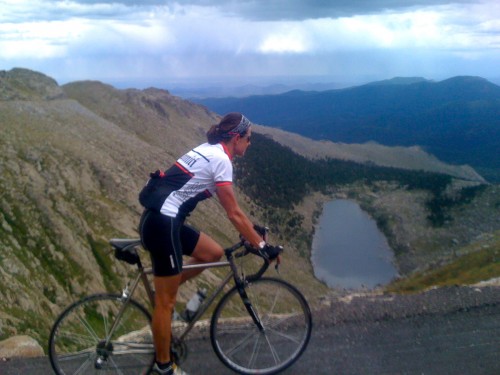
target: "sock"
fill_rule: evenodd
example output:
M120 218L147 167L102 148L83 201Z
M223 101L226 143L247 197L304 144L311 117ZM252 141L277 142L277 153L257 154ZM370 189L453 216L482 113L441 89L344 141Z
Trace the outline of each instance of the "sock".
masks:
M165 363L161 363L157 361L156 362L157 364L159 369L162 370L174 369L173 368L173 362L170 361Z

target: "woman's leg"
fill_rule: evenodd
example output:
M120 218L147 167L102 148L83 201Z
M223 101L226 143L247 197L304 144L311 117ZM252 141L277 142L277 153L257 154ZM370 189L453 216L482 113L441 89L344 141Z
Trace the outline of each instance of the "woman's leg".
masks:
M153 312L152 323L152 328L157 362L164 363L170 361L171 325L172 315L176 300L177 292L180 284L202 272L204 269L195 269L191 270L184 270L181 274L173 276L154 276L155 294L155 308ZM204 233L200 233L200 236L193 252L187 264L212 262L217 261L222 257L223 253L222 247L210 237Z
M222 256L224 252L222 247L209 236L202 232L201 232L197 243L191 257L185 264L195 264L213 262L218 261ZM186 281L202 272L205 269L202 268L198 269L185 270L181 273L182 276L181 284Z
M156 361L162 363L170 362L171 324L172 313L175 305L177 292L181 281L181 274L171 276L154 276L155 296L155 306L152 319L152 330L156 353Z
M171 326L171 321L178 289L182 279L182 247L180 239L180 232L183 222L152 211L146 211L141 219L140 230L142 243L150 252L154 274L155 302L155 307L153 312L152 323L153 338L156 352L156 361L162 363L170 362Z

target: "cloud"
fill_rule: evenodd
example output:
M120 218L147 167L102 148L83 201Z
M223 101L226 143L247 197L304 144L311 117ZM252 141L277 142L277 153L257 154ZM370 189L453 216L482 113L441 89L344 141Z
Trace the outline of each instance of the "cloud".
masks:
M476 1L386 0L339 1L301 0L209 0L167 1L163 0L129 1L70 0L62 1L36 0L0 0L0 69L11 65L37 69L65 80L88 79L172 79L186 77L217 76L242 78L254 76L293 75L377 74L388 76L426 74L433 71L445 72L446 68L474 72L474 61L478 75L485 75L480 69L493 70L492 63L500 54L500 3L495 0Z
M460 4L475 3L473 0L354 0L336 0L332 1L318 0L193 0L181 0L177 1L153 0L140 1L128 0L113 0L109 1L93 0L74 0L82 4L119 4L131 7L145 6L164 6L168 3L178 7L188 7L193 6L219 9L221 13L231 16L235 16L252 21L266 21L299 20L322 18L334 18L383 13L389 11L404 11L409 9L450 4Z
M157 0L62 0L57 1L49 0L3 0L9 7L16 6L17 15L24 14L25 19L51 19L68 17L113 18L120 18L144 9L167 8L176 11L195 8L216 9L223 15L256 22L261 21L275 21L294 20L299 21L308 19L349 17L359 15L367 15L391 12L402 12L418 8L454 4L472 4L478 2L473 0L337 0L333 1L317 0L182 0L175 1Z
M257 1L227 2L228 8L236 14L243 17L253 20L301 20L323 18L336 18L377 14L389 12L399 12L424 7L451 4L470 3L470 0L457 0L453 1L445 0L361 0L354 1L350 0L338 0L334 1L314 0L310 1L304 0L275 0L267 1Z

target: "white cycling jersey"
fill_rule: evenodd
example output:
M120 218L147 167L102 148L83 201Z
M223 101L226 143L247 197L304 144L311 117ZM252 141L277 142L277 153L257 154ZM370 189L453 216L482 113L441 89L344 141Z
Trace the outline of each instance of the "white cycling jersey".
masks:
M217 186L232 184L233 178L233 168L230 155L227 150L226 146L222 143L212 145L208 143L204 143L190 151L177 160L175 164L165 172L164 178L167 185L171 190L164 202L160 210L162 214L172 217L180 216L185 217L194 209L199 201L209 198L215 193Z

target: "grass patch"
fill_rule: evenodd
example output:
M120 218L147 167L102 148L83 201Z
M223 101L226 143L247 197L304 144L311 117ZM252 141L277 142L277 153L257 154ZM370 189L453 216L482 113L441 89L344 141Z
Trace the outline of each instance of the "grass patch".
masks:
M434 286L468 285L477 283L484 280L500 277L500 236L498 233L493 241L480 250L462 256L451 263L437 269L422 273L416 274L405 279L395 281L386 287L387 292L404 293L419 292Z
M100 242L95 240L88 234L87 239L89 244L93 255L100 269L100 273L103 277L103 280L107 291L113 292L119 290L121 285L120 278L113 272L112 265L114 261L114 258L111 258L106 254L110 252L108 244Z

